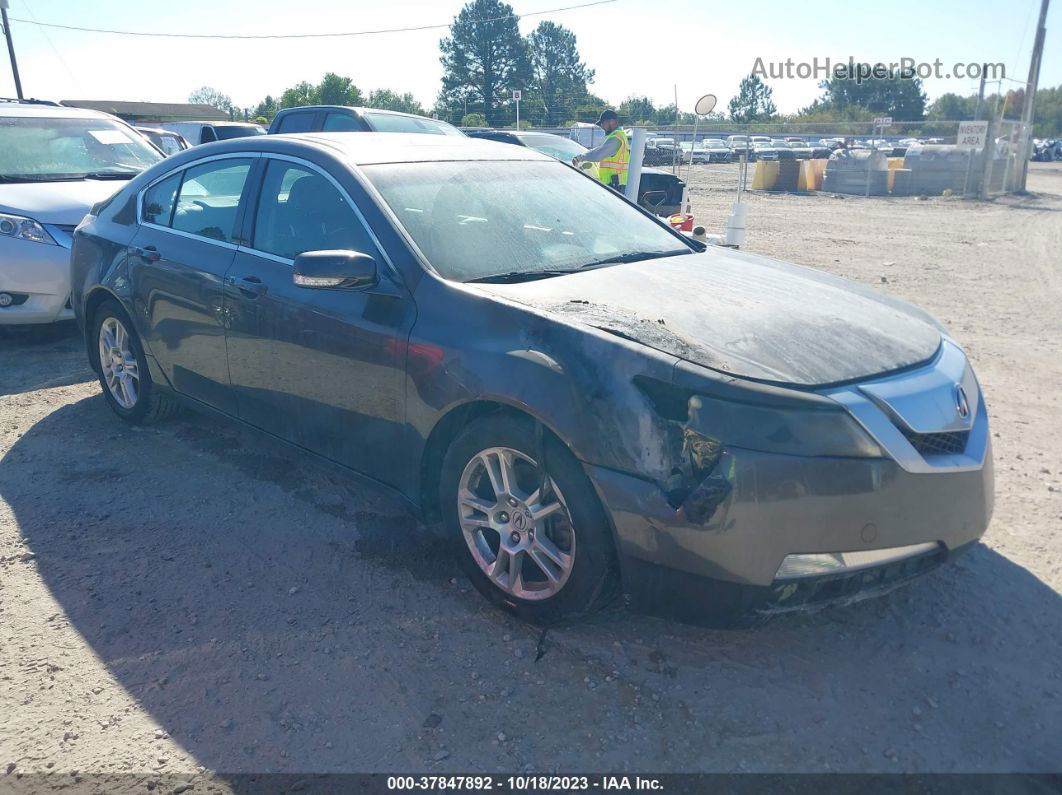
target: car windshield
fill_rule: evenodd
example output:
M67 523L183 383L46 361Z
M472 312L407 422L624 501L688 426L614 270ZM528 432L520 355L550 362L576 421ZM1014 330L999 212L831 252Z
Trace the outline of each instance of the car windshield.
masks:
M593 180L560 163L538 161L408 162L368 166L363 169L433 267L445 278L462 282L508 274L529 274L575 270L618 258L638 259L693 251L671 232Z
M61 118L0 116L0 174L2 178L40 181L70 179L83 179L89 176L134 175L162 159L162 155L133 130L104 118Z
M522 143L537 151L560 160L569 161L576 156L588 151L588 149L575 141L548 134L527 134L519 136Z
M464 136L461 131L449 124L435 120L414 116L408 116L399 114L364 112L363 117L374 131L385 132L423 133L441 135Z
M265 134L266 131L261 127L256 125L219 125L214 127L214 130L218 140L226 140L238 138Z

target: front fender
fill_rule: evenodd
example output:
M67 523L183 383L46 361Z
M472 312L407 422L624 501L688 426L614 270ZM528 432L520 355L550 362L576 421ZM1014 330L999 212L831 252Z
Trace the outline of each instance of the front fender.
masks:
M677 359L643 345L537 309L486 294L469 285L452 284L429 275L417 286L418 321L412 330L407 353L407 419L414 438L413 450L421 452L437 423L453 411L473 401L488 401L510 406L538 419L561 439L582 462L662 482L671 474L673 451L668 423L657 415L633 381L637 374L669 382Z

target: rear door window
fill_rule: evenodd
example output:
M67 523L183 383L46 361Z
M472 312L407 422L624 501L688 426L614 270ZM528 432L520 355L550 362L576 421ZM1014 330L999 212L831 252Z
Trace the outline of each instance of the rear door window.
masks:
M239 201L252 163L251 159L225 158L189 168L185 172L173 215L172 228L202 237L228 242L232 242Z
M358 121L355 117L350 114L337 112L330 112L326 114L324 122L322 126L322 131L365 131L365 126Z
M312 131L315 112L299 112L289 114L283 117L278 128L278 133L295 133Z

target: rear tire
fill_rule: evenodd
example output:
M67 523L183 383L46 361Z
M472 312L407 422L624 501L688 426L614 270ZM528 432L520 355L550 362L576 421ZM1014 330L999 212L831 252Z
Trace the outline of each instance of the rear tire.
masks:
M179 414L181 406L175 397L156 388L151 380L142 346L127 314L118 302L108 298L99 305L93 318L90 341L94 364L105 398L113 411L122 419L132 424L150 424Z
M440 480L440 503L445 524L463 569L476 588L493 603L529 622L549 624L585 615L605 605L617 592L615 552L607 517L587 476L571 452L546 430L538 438L534 422L529 418L500 414L481 418L464 429L451 444L444 459ZM543 476L537 464L539 444L544 445L548 476L542 489Z

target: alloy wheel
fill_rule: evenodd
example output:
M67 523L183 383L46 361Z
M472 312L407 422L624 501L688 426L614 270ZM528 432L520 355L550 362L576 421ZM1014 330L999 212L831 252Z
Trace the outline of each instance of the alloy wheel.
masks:
M99 359L104 381L113 399L124 409L132 409L136 405L140 389L140 381L136 355L133 350L130 335L117 317L109 316L101 324L99 332Z
M463 470L458 487L458 514L464 539L478 566L496 586L512 596L527 600L544 600L556 595L564 586L571 574L576 552L576 538L567 504L552 478L543 478L535 461L519 451L504 446L482 450L470 460Z

